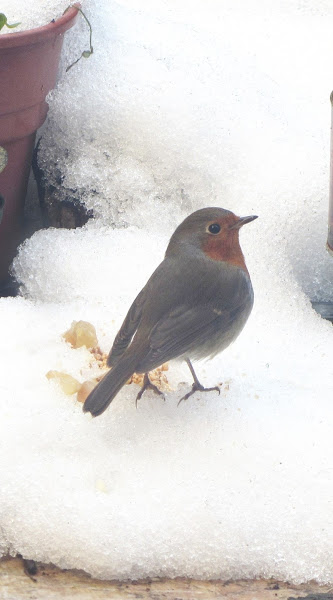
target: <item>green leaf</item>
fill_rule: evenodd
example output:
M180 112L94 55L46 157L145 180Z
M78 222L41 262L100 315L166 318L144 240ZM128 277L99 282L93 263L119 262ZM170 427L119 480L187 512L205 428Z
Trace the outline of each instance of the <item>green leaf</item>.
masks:
M1 223L4 211L5 201L5 199L0 194L0 223Z
M7 164L8 159L8 155L6 149L0 146L0 173L3 171Z
M20 23L20 22L12 24L10 24L7 22L7 18L4 13L0 13L0 30L5 26L11 29L16 27L21 24Z
M6 16L2 13L0 13L0 30L6 25L7 21L7 20Z
M6 27L11 29L16 27L22 23L18 22L17 23L11 24L6 23Z

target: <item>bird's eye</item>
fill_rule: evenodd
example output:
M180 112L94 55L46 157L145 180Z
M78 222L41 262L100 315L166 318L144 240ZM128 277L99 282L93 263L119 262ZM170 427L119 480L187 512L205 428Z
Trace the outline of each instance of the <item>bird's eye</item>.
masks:
M220 225L218 223L214 223L210 225L209 224L207 231L208 229L208 232L215 235L219 233L221 229Z

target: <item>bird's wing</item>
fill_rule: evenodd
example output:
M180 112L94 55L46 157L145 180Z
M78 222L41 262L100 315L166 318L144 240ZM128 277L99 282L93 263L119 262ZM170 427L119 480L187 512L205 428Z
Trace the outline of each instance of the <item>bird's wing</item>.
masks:
M242 305L222 310L212 305L203 305L195 307L184 305L166 314L154 327L149 338L149 349L146 355L139 365L140 372L147 372L167 361L185 355L196 358L200 357L200 349L203 350L202 355L209 356L211 352L205 352L205 347L210 346L210 341L214 338L219 340L223 347L223 337L231 337L224 346L225 348L232 340L232 325L238 313L243 310Z
M107 362L108 366L114 366L118 361L121 356L122 356L129 345L138 327L142 314L142 310L146 297L146 291L144 287L134 301L131 306L117 335L116 336L112 347L108 356Z

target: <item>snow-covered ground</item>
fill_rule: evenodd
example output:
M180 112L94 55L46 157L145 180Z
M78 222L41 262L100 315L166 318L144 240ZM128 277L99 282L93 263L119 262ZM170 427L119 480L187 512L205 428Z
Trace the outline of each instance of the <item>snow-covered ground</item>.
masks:
M55 19L60 17L70 4L75 4L66 0L34 0L31 2L25 2L22 0L1 0L0 10L7 18L8 23L11 25L16 24L15 29L4 27L0 30L0 35L27 30L33 28L45 25Z
M59 169L64 176L64 185L79 192L86 205L94 210L95 219L79 230L49 230L37 232L20 250L13 268L22 285L22 297L0 300L2 374L0 386L0 549L68 568L81 568L102 578L137 578L149 576L188 576L208 578L275 577L292 581L333 582L333 499L332 326L312 310L310 300L333 300L333 261L326 253L331 74L333 8L330 2L281 2L141 0L87 0L81 3L92 24L94 54L64 74L65 68L86 48L89 36L83 19L67 34L59 84L50 99L50 110L41 145L42 165L53 179ZM94 322L102 348L107 351L133 297L162 258L170 233L185 215L202 206L221 206L241 215L258 214L259 219L241 231L241 241L255 290L255 306L248 324L234 345L212 361L196 364L201 381L209 386L224 381L221 394L198 394L177 407L178 399L192 383L186 366L172 362L167 375L172 389L165 402L147 392L135 410L136 385L126 386L103 415L94 420L82 413L81 406L44 377L51 368L66 372L83 381L93 373L89 351L71 349L60 336L75 319ZM10 22L24 19L1 8ZM65 6L57 2L57 15Z

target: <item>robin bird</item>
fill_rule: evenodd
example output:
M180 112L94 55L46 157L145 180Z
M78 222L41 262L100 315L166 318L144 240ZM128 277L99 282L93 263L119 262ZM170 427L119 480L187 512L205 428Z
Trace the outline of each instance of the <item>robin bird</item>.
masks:
M219 392L219 387L205 388L200 384L192 366L191 359L212 358L235 340L245 325L253 306L253 289L239 241L239 230L245 224L255 220L257 216L238 217L230 211L221 208L212 207L200 209L188 216L177 228L170 239L164 259L154 272L131 306L109 353L107 364L112 368L87 397L82 410L98 417L105 410L134 372L145 374L142 388L137 397L137 401L148 387L157 393L162 394L150 381L148 373L165 362L176 358L186 360L194 380L191 391L179 401L186 399L196 391L210 391L215 389Z

